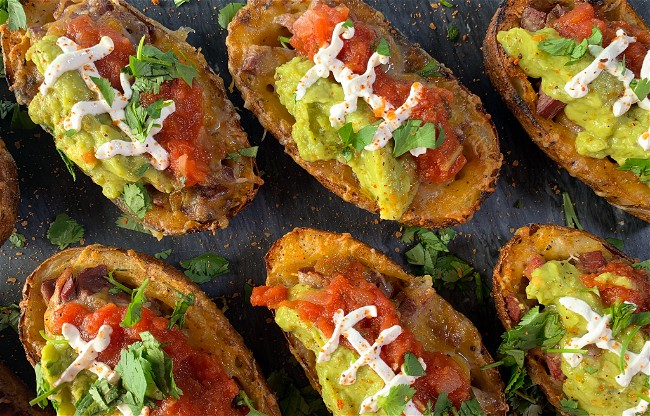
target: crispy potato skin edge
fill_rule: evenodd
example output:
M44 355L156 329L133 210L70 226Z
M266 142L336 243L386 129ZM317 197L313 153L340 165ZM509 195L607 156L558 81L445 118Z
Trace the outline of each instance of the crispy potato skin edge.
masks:
M524 7L533 2L526 0L505 0L495 13L488 28L483 47L485 70L491 80L492 84L534 142L552 159L571 174L590 186L596 194L603 197L610 203L646 221L650 221L650 187L640 182L634 174L628 171L617 170L618 165L607 158L596 159L580 155L575 149L575 134L560 124L537 115L536 110L537 95L524 72L512 62L495 37L498 32L519 26L519 20ZM647 26L626 1L605 0L608 15L618 20L625 20L647 30ZM554 4L560 1L545 0L541 4ZM573 1L564 1L563 4L571 4Z
M6 241L12 233L18 216L19 190L16 164L6 148L4 142L0 139L0 246Z
M186 328L190 344L216 358L230 376L234 378L253 401L257 409L272 416L281 416L275 398L268 387L265 378L243 340L223 314L197 285L192 282L182 273L168 264L149 256L134 251L96 245L69 249L56 254L44 262L27 278L23 291L19 329L19 335L29 361L34 366L40 359L40 352L46 343L38 332L44 329L44 314L47 307L41 295L41 285L43 281L58 277L66 267L72 266L75 274L86 268L104 264L111 270L116 270L114 275L117 280L131 287L138 287L147 277L151 280L145 291L146 297L155 298L172 309L177 299L177 292L184 294L193 293L195 297L195 305L189 308L186 317Z

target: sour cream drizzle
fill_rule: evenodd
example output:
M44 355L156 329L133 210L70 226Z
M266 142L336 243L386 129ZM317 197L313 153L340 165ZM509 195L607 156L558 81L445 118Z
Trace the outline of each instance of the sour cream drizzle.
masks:
M606 315L602 316L592 310L590 306L585 302L579 299L571 297L564 297L559 299L560 304L569 310L583 317L587 322L587 333L581 337L573 338L567 342L565 348L572 349L581 349L586 345L594 344L601 349L609 351L620 357L622 349L622 345L613 338L612 330L609 328L610 316ZM640 352L637 354L630 351L625 352L624 359L626 364L623 372L615 377L616 382L623 387L627 387L635 375L639 373L650 375L650 341L646 341ZM576 367L583 359L583 355L578 353L562 353L563 357L572 367Z
M162 124L167 117L175 111L175 105L173 101L166 101L169 105L163 108L160 117L153 122L156 127L152 128L144 142L139 142L125 121L125 109L132 96L131 84L126 74L120 74L120 82L124 93L113 89L115 96L111 107L90 77L100 77L94 62L108 56L114 49L114 43L110 37L104 35L98 45L83 49L73 41L66 37L59 37L56 43L63 52L55 58L45 70L44 81L39 90L44 96L60 76L69 71L77 70L88 88L97 94L98 100L81 102L77 103L72 107L70 115L64 121L64 129L69 130L77 130L81 128L81 121L85 115L96 115L108 113L116 126L129 137L131 141L115 140L102 144L96 151L95 157L99 159L109 159L116 155L134 156L148 153L151 157L151 165L158 170L165 170L169 165L169 153L152 137L162 129Z
M389 63L390 57L375 52L370 56L365 72L359 75L355 74L341 61L337 57L344 45L342 39L351 39L355 32L354 27L344 27L345 22L340 22L334 28L330 44L320 49L314 56L314 64L299 82L296 89L296 100L301 100L305 96L307 88L311 86L320 78L328 78L331 72L337 82L341 84L345 97L343 102L331 106L329 119L332 127L339 127L345 123L345 117L356 110L358 98L362 98L373 110L376 116L383 118L375 133L372 142L364 148L371 151L383 148L392 136L392 132L411 116L412 109L416 106L424 90L422 84L415 82L411 87L409 96L404 104L396 109L384 98L373 93L373 84L376 78L375 67ZM410 152L415 156L425 153L427 148L414 148Z
M344 310L338 309L333 316L335 328L331 336L321 349L317 358L317 364L331 360L331 355L339 345L340 336L344 336L360 356L351 366L340 375L339 384L348 385L355 383L357 370L365 365L369 366L381 377L385 384L383 388L373 395L366 398L361 404L359 414L378 411L378 398L389 394L390 388L401 384L406 385L412 385L418 377L405 375L404 366L402 366L400 373L396 375L388 365L381 359L380 355L382 346L390 344L402 333L402 329L399 325L395 325L382 331L372 346L353 327L362 320L377 317L377 308L373 305L359 308L344 316ZM404 414L411 416L418 416L422 415L410 399L404 410ZM419 358L420 363L426 371L426 366L423 360Z
M101 379L105 378L108 381L113 384L119 380L120 376L107 365L101 362L96 361L97 356L108 347L113 329L108 325L102 325L99 330L95 338L86 343L81 337L78 329L73 325L65 322L62 326L62 335L78 355L68 368L65 369L57 380L53 384L54 388L65 382L70 382L83 370L88 370L94 373Z
M629 68L622 68L617 58L620 54L624 52L630 44L636 42L636 38L627 36L626 32L622 29L618 29L614 40L604 49L597 45L589 45L589 51L596 58L589 66L575 76L565 86L566 93L573 98L580 98L586 96L589 91L588 85L598 77L603 69L623 83L625 89L623 95L614 103L612 110L615 116L619 117L627 112L633 104L638 104L641 109L650 110L650 101L648 97L640 101L630 86L630 82L635 78L634 73ZM650 125L647 131L639 136L638 143L645 151L650 150ZM650 77L650 50L645 57L640 75L641 79Z

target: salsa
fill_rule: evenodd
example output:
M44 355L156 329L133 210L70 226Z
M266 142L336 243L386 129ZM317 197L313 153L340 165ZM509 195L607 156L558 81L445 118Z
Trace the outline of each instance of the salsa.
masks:
M352 263L345 273L335 275L323 289L308 292L299 299L289 300L287 288L283 286L261 287L254 288L251 298L251 304L255 306L266 306L272 309L277 309L284 306L297 311L301 319L313 323L326 337L331 337L335 327L332 317L337 310L341 309L346 313L371 304L377 307L377 317L361 321L354 328L372 345L381 331L395 325L400 325L399 313L393 302L376 286L362 277L365 267L359 263ZM433 404L441 392L445 392L457 408L465 400L470 398L470 383L459 364L444 353L425 351L412 332L402 326L402 334L391 343L382 347L381 358L397 373L403 362L405 353L410 352L418 357L422 357L427 365L426 375L417 379L413 386L418 390L415 397L424 406L429 401ZM352 348L347 339L341 338L341 345Z
M426 153L415 158L420 178L425 181L440 183L452 180L467 162L456 134L449 124L449 104L453 99L451 92L442 88L432 87L425 87L425 91L417 106L413 109L411 118L441 125L446 137L442 145L435 149L427 149ZM349 16L349 9L342 4L334 8L319 3L305 12L293 25L293 36L290 43L299 53L312 59L319 49L330 42L334 28L339 22L346 21ZM367 63L374 50L370 45L376 45L379 40L374 30L362 22L354 21L355 34L350 40L344 39L344 46L337 58L355 73L360 74L366 71ZM413 82L396 79L377 68L377 75L373 87L374 93L386 99L396 108L402 105L408 97Z
M125 314L127 307L110 303L92 312L78 303L70 302L64 304L55 311L51 330L56 334L60 334L62 325L68 323L77 326L84 341L94 338L102 325L110 325L113 329L109 346L98 355L98 360L114 368L120 359L120 352L131 344L141 340L139 333L149 331L163 346L163 350L173 359L173 372L176 383L183 392L178 400L169 397L157 403L158 407L150 411L151 416L175 415L182 416L208 415L241 416L247 412L232 407L232 402L239 392L238 384L227 375L219 363L212 355L196 349L190 345L186 335L176 327L168 330L169 320L163 317L157 316L149 309L143 307L141 320L131 328L124 328L119 325Z
M177 109L165 120L163 129L156 135L156 139L170 155L170 167L176 178L185 178L185 186L189 187L206 181L209 171L209 153L198 144L203 118L202 89L196 81L191 87L180 78L164 82L158 94L144 93L140 94L140 104L145 107L160 99L173 100ZM84 48L91 47L99 43L102 36L108 36L114 41L114 50L104 58L95 62L99 74L110 81L112 87L121 91L120 70L129 64L129 57L137 53L131 41L118 30L105 23L93 21L88 15L81 15L67 22L65 35Z

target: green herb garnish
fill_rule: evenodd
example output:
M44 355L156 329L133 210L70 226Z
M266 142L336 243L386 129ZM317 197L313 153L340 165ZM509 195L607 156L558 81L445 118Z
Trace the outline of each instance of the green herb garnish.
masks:
M94 77L92 76L90 77L93 82L98 88L102 96L111 108L115 97L115 91L108 80L105 78Z
M643 78L641 79L633 79L630 83L630 87L633 91L639 100L639 101L643 101L647 97L650 92L650 78Z
M378 47L377 45L376 52L380 55L386 56L390 57L391 55L390 48L387 41L384 37L382 37L379 42Z
M84 227L66 214L59 214L49 227L46 236L51 243L58 246L62 250L66 248L71 244L76 243L81 241L84 235Z
M384 410L387 415L402 415L406 405L412 398L416 391L410 385L398 384L398 385L391 387L387 396L379 396L377 404L379 408Z
M139 222L137 222L130 217L126 215L122 214L118 218L115 223L118 227L125 229L139 232L151 235L151 231L145 227Z
M459 29L455 25L451 25L447 30L447 37L449 41L454 42L458 40L460 33Z
M227 5L220 9L218 16L218 24L224 29L226 29L228 25L238 11L240 9L246 5L243 3L234 2L232 3L228 3Z
M149 282L149 278L146 278L141 285L137 289L132 291L131 296L131 300L128 306L124 317L120 325L121 326L126 328L130 328L137 324L141 320L143 303L147 300L144 294L144 291Z
M292 40L288 37L282 36L278 36L278 40L283 48L289 49L291 45L290 44L290 40Z
M343 148L341 149L340 154L347 163L354 157L354 151L359 152L363 150L365 146L371 143L372 140L381 121L377 121L369 125L363 127L358 132L354 132L352 123L347 123L338 130L338 134L343 144Z
M11 327L18 334L18 323L20 316L20 307L16 304L12 304L7 307L0 306L0 332L9 327Z
M169 321L168 329L171 329L175 324L179 329L183 329L185 324L186 312L190 306L194 305L195 299L195 295L191 292L186 295L178 294L181 298L177 301L176 301L174 309Z
M432 123L424 123L420 120L409 119L393 132L394 145L393 156L396 158L411 150L419 147L423 148L434 149L442 145L445 139L445 132L439 123L436 131L436 125Z
M10 31L13 31L21 29L27 29L26 15L22 5L19 0L0 0L0 24L4 24L6 22Z
M144 185L139 183L128 183L124 185L123 200L128 209L140 219L143 220L147 212L152 209L152 203L148 192Z
M205 283L218 276L225 274L229 272L229 262L224 258L212 253L206 253L180 262L181 267L185 269L184 273L193 281L197 283Z
M563 203L563 207L565 219L565 222L568 227L575 228L579 230L583 230L584 229L579 221L575 211L574 206L571 200L570 195L566 192L562 192Z
M646 159L627 158L623 164L616 169L621 170L625 170L630 171L639 177L639 181L646 183L646 182L650 182L650 160Z
M16 231L14 231L9 238L9 241L14 248L21 248L25 246L26 242L26 237Z
M443 76L440 70L440 66L438 62L434 60L430 60L424 67L417 71L417 74L423 77L438 77Z
M267 416L266 414L259 411L255 409L254 405L251 400L243 389L242 389L236 397L235 400L237 406L244 406L248 407L249 411L246 416Z
M68 157L63 151L57 148L57 151L64 163L68 171L73 178L73 181L76 181L76 176L75 165Z
M154 256L156 259L163 260L167 259L171 254L172 253L172 249L167 249L165 250L161 250L163 251L154 254Z
M416 356L409 352L404 353L404 370L406 375L411 376L422 376L427 375L423 367Z

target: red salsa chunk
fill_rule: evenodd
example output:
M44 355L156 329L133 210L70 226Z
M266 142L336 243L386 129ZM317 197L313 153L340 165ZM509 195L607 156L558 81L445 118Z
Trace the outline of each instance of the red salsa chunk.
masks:
M78 327L82 337L85 341L95 338L101 325L109 325L113 329L109 346L98 355L98 360L114 368L120 359L120 352L132 344L141 340L139 334L147 330L163 345L163 349L173 360L173 372L176 383L183 393L178 400L170 397L156 403L158 407L150 410L152 416L174 415L185 416L207 415L240 416L247 412L233 407L234 397L239 393L239 386L225 372L218 361L212 355L196 349L190 345L186 336L176 327L168 329L169 320L155 315L150 309L143 308L141 321L131 328L124 328L120 325L127 308L110 303L92 312L74 301L64 304L55 311L52 331L60 334L63 323L69 323Z

